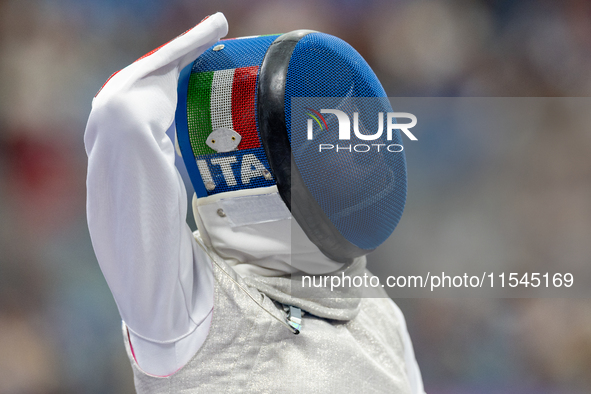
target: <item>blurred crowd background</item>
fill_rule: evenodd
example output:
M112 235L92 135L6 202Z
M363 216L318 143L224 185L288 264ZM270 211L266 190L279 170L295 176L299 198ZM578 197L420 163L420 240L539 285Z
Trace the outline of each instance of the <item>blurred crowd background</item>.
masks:
M85 157L83 134L92 98L108 76L217 11L224 12L230 24L229 37L284 32L304 27L327 32L346 40L368 60L382 81L389 96L591 96L591 2L583 0L544 1L470 0L369 0L283 1L225 0L210 2L191 0L0 0L0 394L74 393L133 393L132 372L124 352L118 312L97 264L85 223ZM383 268L382 261L412 260L471 261L508 257L527 268L567 259L584 264L591 263L591 133L587 130L564 132L558 127L551 130L528 130L527 139L488 154L485 146L496 138L475 132L469 139L450 139L443 135L421 136L425 144L407 149L409 164L409 202L401 223L387 247L370 259L374 270L391 274L393 265ZM428 393L591 393L591 303L585 299L456 299L397 299L405 314ZM456 155L441 156L441 148L455 148Z

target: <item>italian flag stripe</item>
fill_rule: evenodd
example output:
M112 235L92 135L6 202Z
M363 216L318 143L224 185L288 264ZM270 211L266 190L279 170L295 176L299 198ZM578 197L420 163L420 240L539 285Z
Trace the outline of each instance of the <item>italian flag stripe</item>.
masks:
M232 84L236 68L216 71L214 72L211 90L211 102L210 100L211 111L212 129L215 130L221 127L233 129L232 120Z
M211 154L217 153L207 146L205 142L210 133L218 128L223 127L234 130L242 136L238 150L260 147L255 118L255 97L258 66L221 70L213 72L192 73L189 83L187 102L187 114L188 126L192 148L196 156Z
M193 151L196 156L205 154L216 153L206 145L205 141L207 137L212 130L210 106L211 92L211 86L214 72L193 73L189 80L187 96L187 117L188 127L191 144Z
M256 128L255 107L255 98L256 84L258 72L258 66L237 68L234 76L232 88L232 119L235 131L241 135L242 139L238 148L239 150L244 149L256 148L260 146L260 142Z

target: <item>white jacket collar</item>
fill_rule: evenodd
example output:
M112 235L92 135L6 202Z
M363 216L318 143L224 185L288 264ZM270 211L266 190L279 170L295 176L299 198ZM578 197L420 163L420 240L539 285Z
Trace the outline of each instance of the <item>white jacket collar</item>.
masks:
M237 273L244 277L254 275L271 277L297 273L317 275L324 274L341 269L344 265L328 258L311 242L291 215L278 193L276 186L266 188L242 190L237 192L229 192L198 199L194 195L193 202L193 209L199 232L206 245L214 250L230 264Z

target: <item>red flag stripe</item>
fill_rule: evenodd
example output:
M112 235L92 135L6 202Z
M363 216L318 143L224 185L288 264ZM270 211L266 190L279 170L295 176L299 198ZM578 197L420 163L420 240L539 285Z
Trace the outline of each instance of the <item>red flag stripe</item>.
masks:
M236 68L234 75L231 102L232 108L232 121L235 131L241 135L242 139L237 149L240 150L260 147L260 142L256 128L255 109L255 97L258 66Z

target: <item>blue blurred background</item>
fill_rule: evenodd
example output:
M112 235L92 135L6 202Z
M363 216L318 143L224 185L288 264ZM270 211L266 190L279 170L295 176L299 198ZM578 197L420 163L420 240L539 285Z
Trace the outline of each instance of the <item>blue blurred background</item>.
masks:
M109 75L199 22L205 16L219 10L225 13L230 25L229 37L284 32L300 28L316 29L345 39L367 59L382 81L389 96L589 96L591 92L591 2L583 0L544 1L480 0L441 1L371 0L281 1L225 0L210 2L191 0L0 0L0 394L75 393L134 393L131 368L124 352L118 312L97 264L86 227L85 208L86 157L82 138L92 97ZM455 227L464 226L476 201L511 201L518 223L526 223L528 231L512 230L513 241L523 246L523 254L536 261L564 258L591 262L590 244L591 234L591 133L553 134L527 134L530 142L517 156L501 149L487 155L486 149L456 157L456 161L438 161L438 156L408 150L410 190L420 190L403 218L409 228L436 233L432 238L445 254L440 258L479 258L478 251L503 252L501 242L489 248L487 232L460 243L449 237ZM405 313L428 393L591 393L591 304L588 300L531 299L397 299ZM472 173L485 160L490 176L513 176L506 189L492 188L472 176L454 177L458 172ZM430 244L413 245L409 238L405 255L408 259L429 256ZM566 208L553 216L542 216L529 202L542 206L557 204ZM489 146L490 137L474 132L474 146ZM548 168L547 178L528 176L539 164ZM562 222L561 238L547 228ZM430 142L451 143L445 137ZM553 147L551 160L543 153Z

